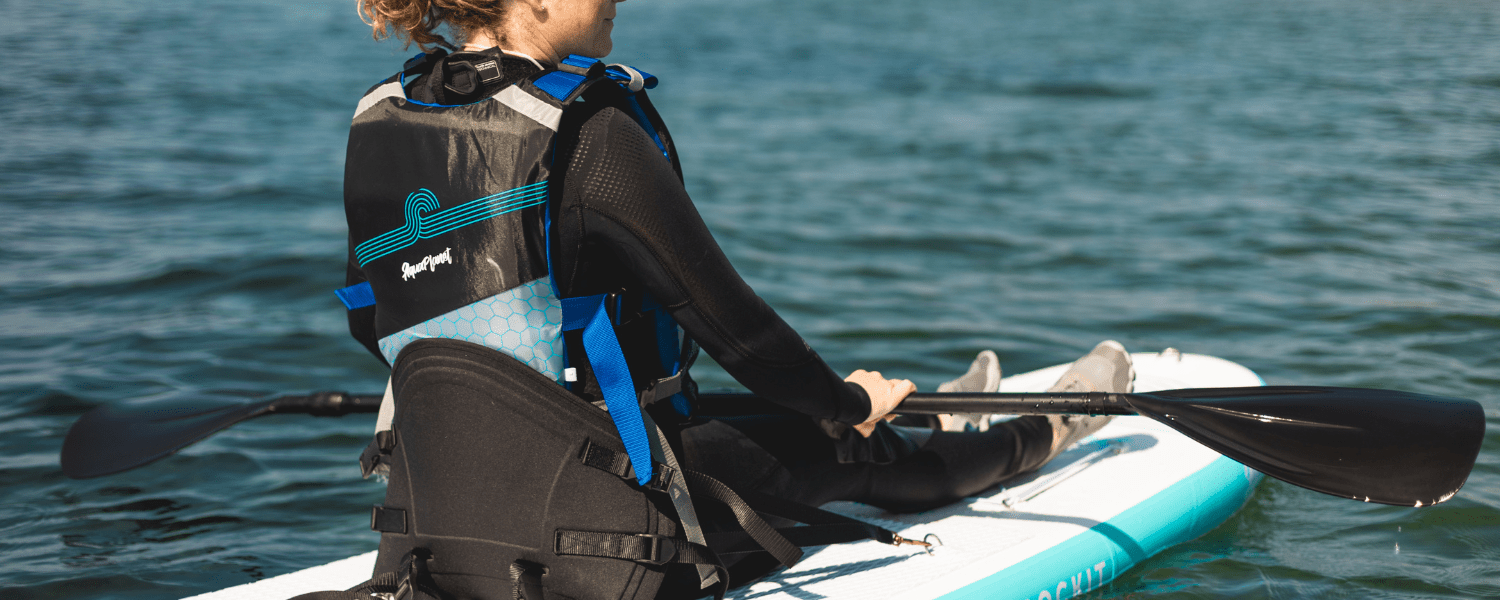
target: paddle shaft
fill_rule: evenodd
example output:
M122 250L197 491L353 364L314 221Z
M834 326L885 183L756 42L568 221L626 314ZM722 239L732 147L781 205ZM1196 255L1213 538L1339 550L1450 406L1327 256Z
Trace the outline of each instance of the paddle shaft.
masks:
M383 398L383 394L360 394L356 395L337 391L325 391L303 396L284 396L276 399L267 406L266 414L309 414L315 416L341 416L346 414L378 412Z
M1135 415L1126 398L1132 394L1088 392L1084 393L912 393L895 409L894 413L914 415L974 413L1025 415L1069 414L1102 415ZM383 395L354 395L343 392L331 391L302 396L284 396L270 403L265 414L308 414L316 416L337 416L347 414L378 412ZM706 393L700 397L709 414L775 412L782 410L748 393Z
M1081 414L1092 415L1130 415L1137 414L1126 399L1132 394L1097 392L1081 393L913 393L892 411L899 414L918 415L968 413L1008 414L1015 415Z

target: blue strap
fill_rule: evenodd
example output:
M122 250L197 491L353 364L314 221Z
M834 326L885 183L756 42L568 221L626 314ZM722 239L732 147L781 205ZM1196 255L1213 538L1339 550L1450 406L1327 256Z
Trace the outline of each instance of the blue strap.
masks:
M533 85L560 101L565 101L584 80L584 76L560 71L552 71L534 80Z
M627 83L631 80L631 76L623 70L616 67L609 67L606 71L606 75L611 79L618 82ZM635 71L642 76L644 89L653 89L658 85L659 81L657 77L639 69Z
M573 93L587 78L583 75L559 70L547 73L533 81L533 85L560 101L566 101ZM563 60L562 64L587 70L600 60L592 58L571 54Z
M630 373L604 304L606 294L584 297L563 299L563 331L583 329L583 344L595 377L603 393L608 411L624 444L639 483L644 486L652 479L653 471L650 447Z
M648 133L664 156L671 159L660 137L634 95L631 95L628 99L628 103L634 118L643 130Z
M640 308L644 312L654 312L654 321L659 359L665 372L675 375L682 369L682 342L678 339L678 325L665 308L649 294L643 294ZM678 393L670 397L671 403L676 412L685 417L692 417L692 406L684 394Z
M341 300L348 310L353 310L374 305L376 302L371 286L367 281L362 283L336 290L335 291L336 296Z

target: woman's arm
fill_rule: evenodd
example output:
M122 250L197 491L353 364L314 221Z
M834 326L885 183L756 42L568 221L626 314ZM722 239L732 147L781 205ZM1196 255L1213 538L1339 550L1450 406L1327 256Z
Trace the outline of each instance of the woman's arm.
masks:
M710 233L668 161L648 135L627 114L610 107L588 109L581 106L567 114L561 131L578 131L577 137L563 136L558 149L562 182L561 201L557 208L553 262L558 287L567 295L611 291L599 281L612 279L611 274L590 271L588 264L618 263L670 312L680 325L733 377L759 396L805 414L856 425L871 419L871 401L863 386L843 381L740 277Z

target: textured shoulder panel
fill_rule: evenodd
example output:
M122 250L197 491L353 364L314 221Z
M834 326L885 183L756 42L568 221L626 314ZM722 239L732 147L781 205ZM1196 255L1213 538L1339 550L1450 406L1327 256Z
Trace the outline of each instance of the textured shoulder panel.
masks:
M396 97L405 98L405 93L399 81L392 81L378 86L362 97L358 104L355 112L353 116L356 118L361 114L372 107L377 103L385 98Z
M511 85L498 92L493 98L519 113L528 117L552 131L556 131L559 125L563 110L554 106L524 91L517 85Z

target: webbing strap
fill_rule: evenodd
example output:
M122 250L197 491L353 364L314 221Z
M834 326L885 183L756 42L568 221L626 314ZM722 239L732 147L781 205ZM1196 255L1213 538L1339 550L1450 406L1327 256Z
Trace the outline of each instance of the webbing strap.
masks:
M822 546L870 539L874 539L878 527L862 523L811 525L775 529L791 543L800 547ZM763 551L745 531L708 532L707 539L709 546L719 549L719 555L730 555L751 553Z
M588 441L580 454L580 460L586 465L612 474L625 480L636 480L636 475L627 456ZM676 476L676 470L659 463L654 463L653 478L641 487L655 491L664 492L669 490L672 481Z
M758 544L782 564L788 567L795 565L803 557L803 552L768 524L743 500L734 491L724 484L709 476L695 471L684 471L684 475L695 494L705 495L722 503L732 511L743 530Z
M635 393L633 381L605 306L606 294L584 297L562 299L563 311L563 332L583 328L583 345L595 377L603 394L609 414L614 423L633 465L638 483L645 486L651 480L653 472L650 445Z
M638 534L568 530L558 529L556 533L554 553L560 556L585 556L628 560L639 563L658 566L675 563L711 566L715 573L718 583L714 593L715 599L722 599L729 582L728 573L715 552L707 546L682 539L650 534Z
M546 73L531 82L534 86L561 102L566 103L589 77L606 75L604 68L598 59L575 55L570 55L558 64L558 70Z
M335 294L347 308L349 310L353 310L377 304L372 289L368 282L363 282L358 284L335 290Z
M672 501L684 534L689 542L706 546L707 542L686 484L680 476L669 480L667 493ZM665 435L647 412L643 417L644 422L654 436L654 449L673 472L681 474L682 470ZM717 582L715 570L700 563L696 569L700 578L700 589L707 588Z

